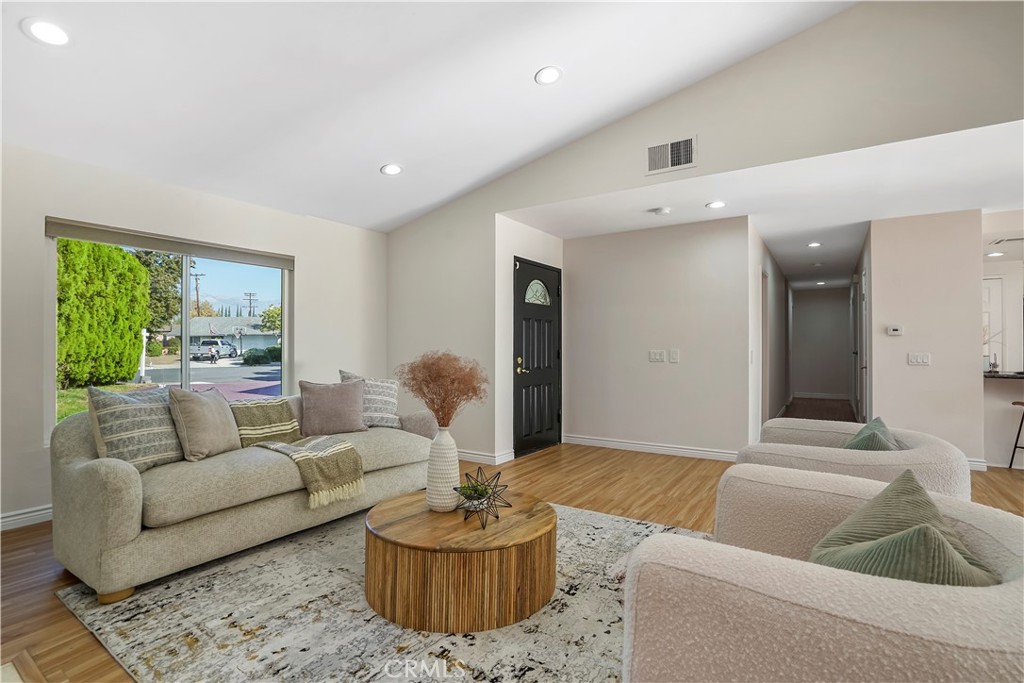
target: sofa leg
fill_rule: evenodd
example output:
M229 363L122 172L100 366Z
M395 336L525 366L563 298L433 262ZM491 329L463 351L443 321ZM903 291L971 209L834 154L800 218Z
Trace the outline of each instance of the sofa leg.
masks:
M104 594L97 594L97 599L100 604L111 604L125 599L132 596L135 591L135 587L130 587L126 589L112 593Z

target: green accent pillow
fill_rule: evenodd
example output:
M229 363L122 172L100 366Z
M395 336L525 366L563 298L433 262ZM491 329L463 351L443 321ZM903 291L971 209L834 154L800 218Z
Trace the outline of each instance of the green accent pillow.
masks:
M901 450L901 446L880 417L876 417L868 423L849 441L845 444L844 448L849 449L880 451L886 451Z
M286 398L282 398L229 401L229 404L236 423L241 447L245 448L263 441L273 441L287 443L292 443L302 438L298 421Z
M882 491L830 532L812 549L810 562L876 576L928 583L959 586L989 586L999 583L998 577L965 547L953 529L947 525L939 510L910 470L906 470Z

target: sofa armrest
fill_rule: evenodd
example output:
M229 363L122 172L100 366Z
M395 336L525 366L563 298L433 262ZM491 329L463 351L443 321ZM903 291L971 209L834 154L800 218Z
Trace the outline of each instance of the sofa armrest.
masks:
M100 580L100 561L104 551L127 544L139 535L142 529L142 484L139 471L130 463L114 458L98 458L88 414L84 413L70 416L57 425L52 434L50 447L53 512L52 528L54 553L57 560L90 586L96 587Z
M896 451L868 451L787 443L761 443L745 446L737 453L737 463L747 463L832 473L889 482L909 468L926 490L969 500L971 492L969 465L965 456L953 446L932 438L919 447Z
M438 425L435 416L428 410L423 410L400 416L401 429L405 431L423 436L426 438L433 440L438 432Z
M1020 606L1024 591L1021 579L989 588L960 588L915 583L864 575L682 536L662 534L645 539L630 557L625 586L624 681L710 680L718 681L923 680L1020 680L1024 651L1020 637L1024 619Z

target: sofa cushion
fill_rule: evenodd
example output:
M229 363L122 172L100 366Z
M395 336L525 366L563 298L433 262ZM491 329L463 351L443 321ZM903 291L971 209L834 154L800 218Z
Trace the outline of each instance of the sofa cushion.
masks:
M928 583L959 586L990 586L999 582L995 574L965 547L957 534L946 522L935 504L910 470L906 470L876 496L861 507L831 531L812 549L810 562L876 576Z
M229 402L236 424L241 447L247 447L262 441L276 441L286 443L293 443L301 438L299 422L292 406L292 401L286 397L266 399L238 400Z
M396 380L378 380L364 377L339 369L340 381L345 382L362 379L365 383L363 398L363 417L366 427L380 427L401 428L402 424L398 415L398 391L399 385Z
M204 391L190 391L171 386L170 391L170 408L176 431L183 450L185 459L191 461L198 461L210 456L242 448L235 420L228 402L215 387Z
M422 436L401 430L381 427L375 427L363 432L347 433L344 438L354 446L362 458L364 473L401 465L409 464L428 460L431 441Z
M247 447L195 462L181 461L150 469L141 475L143 493L142 525L149 527L166 526L202 515L304 488L297 468L288 456L260 447Z
M901 450L901 446L880 417L876 417L866 424L845 444L844 448L849 449L879 451L886 451Z
M299 381L302 403L302 436L326 435L362 431L367 429L363 419L363 397L365 381L361 380L329 384L323 384L304 381Z
M164 387L123 393L116 393L88 387L88 405L98 457L112 457L127 461L142 472L156 466L183 460L184 456L170 411L168 389Z

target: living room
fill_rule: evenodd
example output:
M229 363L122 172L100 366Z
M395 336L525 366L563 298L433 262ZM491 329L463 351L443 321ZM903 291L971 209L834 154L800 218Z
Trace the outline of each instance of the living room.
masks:
M978 297L984 270L980 242L992 220L1022 231L1020 151L1024 96L1021 2L1002 3L852 3L787 6L793 25L756 49L738 46L716 66L679 75L679 86L643 106L623 102L559 145L497 167L472 166L478 175L460 187L381 186L433 173L430 158L372 158L373 185L328 191L333 182L322 178L309 193L265 190L290 185L288 166L315 148L314 131L330 129L297 84L276 115L302 116L305 127L254 151L216 146L232 106L271 106L227 77L246 71L236 60L205 64L225 78L224 91L184 102L155 121L132 109L114 134L83 113L80 126L68 116L66 102L100 103L119 83L89 80L86 70L100 68L28 41L19 28L24 17L66 15L126 22L152 20L141 5L124 9L5 4L2 278L2 510L5 530L48 523L51 503L50 434L55 423L56 250L44 231L48 219L295 259L286 296L285 394L298 394L298 381L336 382L339 368L382 379L427 350L446 350L479 361L490 380L486 401L467 406L453 427L464 472L478 463L507 473L503 481L549 502L706 532L713 532L715 487L742 448L760 441L762 422L780 415L790 401L789 292L821 281L848 290L865 271L872 276L865 354L873 354L864 415L941 438L963 451L974 471L975 494L991 494L1019 516L1022 478L978 479L1007 464L1009 452L991 456L986 421L988 382L978 370ZM517 257L562 270L563 286L560 451L515 459L513 263ZM4 580L4 648L35 650L43 668L82 681L121 671L100 646L85 669L51 651L60 644L45 626L61 609L84 640L93 638L54 597L8 612L13 587ZM644 173L648 147L688 135L696 137L696 164L665 174ZM538 85L516 103L538 128L564 105L556 91L584 67L565 65L564 83ZM546 10L605 27L610 18L584 5ZM390 111L382 120L401 139L429 136L423 130ZM175 125L208 116L220 123L194 139L180 137ZM388 196L408 207L407 191L420 203L409 211L360 203L360 195ZM86 140L109 135L124 142L90 158ZM150 75L120 65L124 88L140 87ZM930 352L936 361L927 369L906 366L907 352ZM679 362L649 363L648 350L676 348ZM446 115L471 132L481 124L453 109ZM393 159L407 166L397 178L375 173ZM640 494L600 490L610 481L646 489ZM937 167L934 185L923 189L908 182ZM67 89L49 95L40 84L57 75ZM401 394L403 413L423 407L410 393ZM840 260L832 250L848 241L854 255ZM409 24L433 11L428 4L409 15ZM36 625L8 632L9 618ZM887 325L905 325L903 337L888 336ZM813 269L819 260L835 271L819 277ZM146 152L174 166L146 165ZM42 575L62 572L51 558ZM422 108L445 106L443 94ZM365 213L337 213L348 203ZM328 300L338 315L323 315Z

